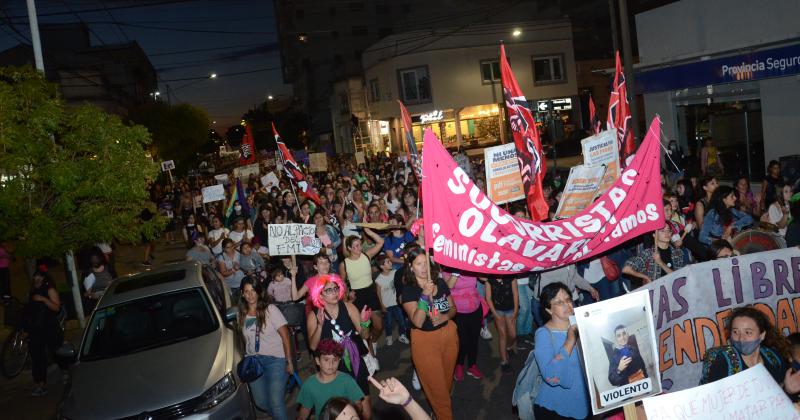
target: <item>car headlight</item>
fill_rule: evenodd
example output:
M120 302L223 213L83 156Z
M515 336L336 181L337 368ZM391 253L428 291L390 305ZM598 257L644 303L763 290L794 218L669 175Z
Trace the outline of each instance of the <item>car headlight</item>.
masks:
M200 412L208 410L220 404L232 395L234 394L237 388L237 384L232 372L228 372L225 376L206 391L198 398L198 402L195 408L195 412Z

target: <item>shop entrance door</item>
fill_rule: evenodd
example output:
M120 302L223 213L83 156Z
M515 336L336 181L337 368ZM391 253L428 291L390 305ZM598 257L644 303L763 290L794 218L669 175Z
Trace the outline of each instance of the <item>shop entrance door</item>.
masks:
M761 104L759 99L749 100L692 104L678 106L679 121L685 122L684 127L680 127L681 134L692 149L691 159L696 159L693 166L699 168L700 151L706 138L711 137L713 143L718 149L724 169L720 179L734 181L739 177L746 176L752 181L762 180L765 174L764 153L764 143L762 125Z

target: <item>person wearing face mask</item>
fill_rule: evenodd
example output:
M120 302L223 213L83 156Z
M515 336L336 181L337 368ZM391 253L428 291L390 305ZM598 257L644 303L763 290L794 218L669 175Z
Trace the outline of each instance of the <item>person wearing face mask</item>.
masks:
M789 352L788 343L781 337L768 318L760 311L752 307L742 307L733 310L730 318L728 344L723 346L711 348L706 353L703 359L702 375L699 382L701 386L733 375L758 364L762 364L778 384L790 386L798 380L789 368L788 360Z

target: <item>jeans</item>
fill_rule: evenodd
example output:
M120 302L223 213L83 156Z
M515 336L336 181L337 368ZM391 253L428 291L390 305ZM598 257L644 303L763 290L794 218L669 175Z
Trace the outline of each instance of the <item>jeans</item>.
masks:
M518 285L519 305L519 309L516 322L517 337L532 334L533 330L532 324L533 320L531 310L531 300L532 294L527 284L522 285Z
M384 316L384 324L386 337L391 337L393 329L393 320L397 323L398 329L398 334L402 335L406 335L407 331L405 317L402 310L399 305L395 305L386 308L387 310Z
M268 413L274 420L287 420L286 406L284 400L288 375L286 371L286 359L270 356L256 355L256 357L263 367L263 374L257 379L249 384L252 397L257 408Z

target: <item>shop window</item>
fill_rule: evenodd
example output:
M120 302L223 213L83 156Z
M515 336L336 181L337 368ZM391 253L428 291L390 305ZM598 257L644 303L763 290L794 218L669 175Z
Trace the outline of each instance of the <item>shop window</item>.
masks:
M369 83L370 98L372 102L376 102L380 101L380 93L378 79L372 79Z
M482 60L480 63L481 71L482 83L487 84L496 83L501 81L501 71L500 69L499 60Z
M407 104L415 104L431 102L430 83L427 66L398 70L398 77L400 96L403 101Z
M353 36L364 36L368 34L368 30L366 26L360 25L356 26L352 26L351 31Z
M559 83L566 83L566 77L564 71L564 56L559 54L560 55L532 57L534 85L537 85Z

